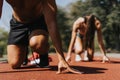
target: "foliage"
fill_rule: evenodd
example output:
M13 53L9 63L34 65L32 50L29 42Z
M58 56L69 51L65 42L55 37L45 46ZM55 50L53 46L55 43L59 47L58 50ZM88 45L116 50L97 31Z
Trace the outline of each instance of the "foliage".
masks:
M0 55L3 56L1 55L6 54L6 50L7 42L8 32L1 28L0 29Z
M105 45L107 49L112 48L110 49L115 49L120 51L120 0L77 0L76 2L72 3L68 6L66 7L68 8L64 8L58 7L57 19L58 25L58 29L59 29L62 40L62 44L64 52L65 51L67 51L71 36L71 30L73 22L78 18L78 17L87 15L92 14L96 15L101 21L102 23L102 29L104 40L106 45ZM1 29L0 30L0 48L1 48L0 50L5 53L6 46L8 33L5 30ZM49 43L50 41L50 51L54 51L54 48L52 44L52 42L50 39Z
M67 49L69 44L70 36L69 38L70 34L68 23L68 18L66 12L62 9L64 8L59 7L58 9L57 18L58 27L62 41L63 50L66 51L67 51ZM51 52L55 51L53 46L52 43L51 38L49 42L50 44L50 52Z
M74 3L72 3L67 7L70 9L64 10L65 9L60 9L58 13L58 23L60 31L64 45L63 43L63 48L64 46L68 47L68 44L70 40L69 41L71 34L71 30L73 22L78 18L78 17L87 15L92 14L96 15L101 21L102 23L102 30L105 43L106 48L109 49L109 48L119 50L120 52L120 0L79 0ZM68 31L70 32L67 34L64 33L67 28L67 32ZM65 44L66 42L67 44L67 45ZM65 47L64 49L66 49ZM68 36L65 36L66 35Z
M87 15L92 14L96 15L99 19L100 17L100 19L102 23L102 29L104 38L106 43L104 44L106 44L106 48L108 48L115 49L120 51L120 0L79 0L77 1L71 5L70 4L70 9L69 14L70 16L69 19L70 17L69 22L72 23L73 23L72 19L73 20L75 21L78 17Z

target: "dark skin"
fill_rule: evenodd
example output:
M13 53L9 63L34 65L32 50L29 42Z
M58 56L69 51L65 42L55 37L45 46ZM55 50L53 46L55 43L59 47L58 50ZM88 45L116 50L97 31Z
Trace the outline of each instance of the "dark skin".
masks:
M57 28L57 24L56 15L57 9L56 5L55 0L28 0L30 1L26 0L7 0L8 3L12 6L13 10L13 15L16 20L23 23L28 23L33 21L43 14L45 18L46 23L48 28L48 31L55 47L56 52L58 55L58 59L59 61L58 66L58 70L57 74L62 73L62 71L67 69L69 72L81 74L82 73L78 71L71 68L67 62L65 60L63 53L62 47L61 43L62 44L60 36L59 31ZM7 47L8 57L8 61L10 65L14 68L16 68L20 66L24 59L22 60L21 60L24 56L26 54L23 54L26 49L22 46L16 45L8 45ZM47 43L46 42L48 38L44 35L47 35L48 33L42 30L38 30L34 32L31 37L30 41L30 45L32 48L36 45L34 45L34 41L35 41L39 42L37 46L37 47L39 46L41 48L40 46L44 47L43 48L39 50L43 50L41 51L37 51L35 52L40 52L44 53L46 48L46 46L45 47L42 45L43 41L46 45ZM0 0L0 13L1 15L2 11L3 0ZM22 56L18 56L21 54L22 54ZM34 49L37 50L38 50L38 49ZM14 54L13 52L14 49Z
M0 16L1 18L2 10L2 5L0 5ZM3 4L3 0L1 0L0 3L1 4Z

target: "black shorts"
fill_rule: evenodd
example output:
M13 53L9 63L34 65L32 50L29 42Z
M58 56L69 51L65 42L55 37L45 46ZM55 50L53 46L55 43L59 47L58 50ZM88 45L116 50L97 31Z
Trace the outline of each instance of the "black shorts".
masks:
M28 45L29 43L29 35L30 35L32 31L40 29L40 30L44 30L48 32L46 23L45 22L44 16L41 16L41 17L37 19L30 23L23 23L19 22L13 17L10 21L10 30L8 38L8 45L14 44L15 45Z

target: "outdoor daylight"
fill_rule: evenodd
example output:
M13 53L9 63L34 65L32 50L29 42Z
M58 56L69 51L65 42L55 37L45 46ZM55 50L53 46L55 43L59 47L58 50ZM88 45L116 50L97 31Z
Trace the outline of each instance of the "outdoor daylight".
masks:
M119 80L120 78L119 73L120 75L120 0L0 0L0 80Z

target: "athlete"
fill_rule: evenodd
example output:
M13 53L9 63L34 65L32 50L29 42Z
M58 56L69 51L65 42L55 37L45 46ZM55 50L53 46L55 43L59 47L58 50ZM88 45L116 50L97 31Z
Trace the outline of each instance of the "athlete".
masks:
M104 63L106 61L110 61L108 57L106 55L104 46L102 37L101 26L100 20L95 16L93 15L88 15L90 16L80 17L74 22L72 32L71 41L69 46L68 53L66 59L68 61L72 60L71 59L72 50L74 49L74 50L76 54L77 55L81 55L86 49L87 53L88 61L93 61L94 49L94 43L95 31L97 32L97 36L99 45L101 52L103 55L103 57L102 62ZM76 60L78 60L77 58Z
M55 0L18 0L6 0L11 6L13 10L11 22L10 20L10 31L8 41L7 51L8 57L8 62L14 70L15 69L20 68L21 65L25 59L27 49L28 45L30 46L33 52L36 52L40 54L41 55L43 55L48 52L49 48L48 41L48 36L49 34L51 38L55 47L56 52L58 55L58 61L59 59L58 68L58 72L56 73L60 73L65 69L73 73L82 73L77 70L72 69L66 61L64 57L61 42L61 40L58 28L57 29L57 24L56 15L57 9ZM3 0L0 0L0 16L2 12Z

